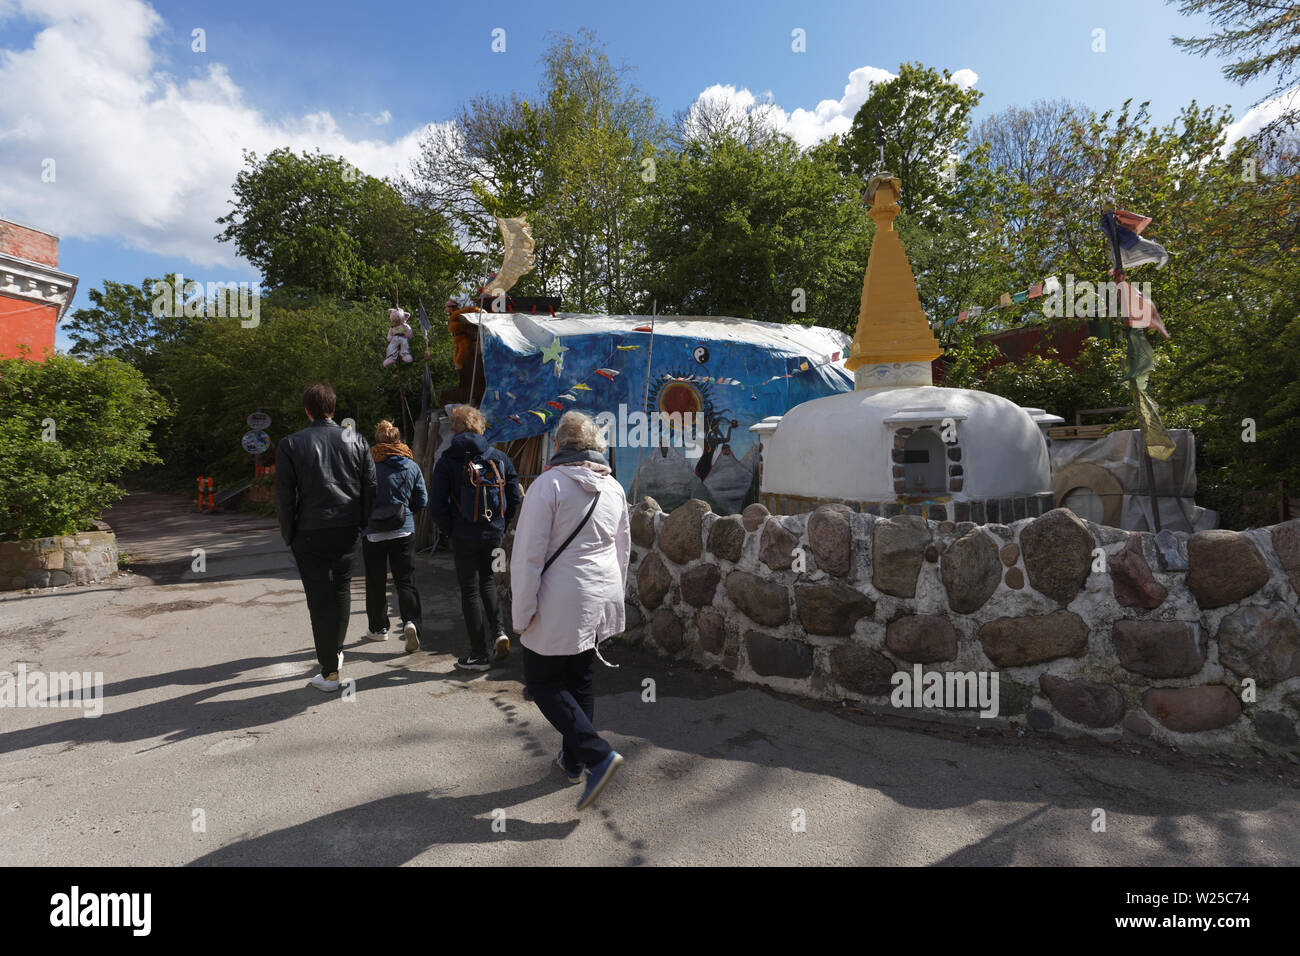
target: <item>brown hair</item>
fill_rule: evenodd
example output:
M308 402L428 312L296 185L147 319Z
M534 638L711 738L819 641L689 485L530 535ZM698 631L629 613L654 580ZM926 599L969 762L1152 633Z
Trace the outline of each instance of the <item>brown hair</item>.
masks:
M336 393L328 382L320 382L311 385L304 391L302 399L303 407L314 420L332 418L336 407Z
M388 420L382 420L376 425L375 434L375 440L376 444L396 444L401 442L401 434L399 429Z
M486 420L478 409L470 405L462 404L453 409L450 416L453 435L468 431L481 434L486 430Z

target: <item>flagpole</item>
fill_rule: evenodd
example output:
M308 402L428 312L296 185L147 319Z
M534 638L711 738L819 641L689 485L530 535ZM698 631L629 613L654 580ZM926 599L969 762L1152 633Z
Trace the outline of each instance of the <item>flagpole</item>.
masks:
M646 380L643 396L643 402L642 411L645 412L648 401L648 393L650 385L651 367L652 360L655 322L657 317L657 298L652 303L652 318L648 350ZM644 442L638 452L637 464L632 485L631 496L635 504L640 469L644 450Z

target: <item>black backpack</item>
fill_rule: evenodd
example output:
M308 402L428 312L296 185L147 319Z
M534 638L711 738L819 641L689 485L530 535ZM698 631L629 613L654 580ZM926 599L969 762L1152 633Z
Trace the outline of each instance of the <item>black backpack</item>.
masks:
M472 524L487 524L504 513L506 481L504 471L499 462L486 455L465 458L457 506L462 519Z

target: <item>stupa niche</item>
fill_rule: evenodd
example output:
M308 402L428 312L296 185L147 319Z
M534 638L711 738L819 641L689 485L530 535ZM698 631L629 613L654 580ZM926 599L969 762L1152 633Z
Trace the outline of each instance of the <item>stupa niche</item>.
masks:
M902 513L980 522L1006 522L1043 513L1053 506L1049 455L1044 438L1032 414L1003 397L980 391L933 386L931 362L942 353L921 307L912 270L894 225L901 189L898 179L881 173L869 182L870 213L877 227L864 278L858 323L846 367L855 374L855 391L802 403L780 418L769 418L750 428L760 436L762 465L760 492L764 504L775 513L798 513L833 501L885 516Z

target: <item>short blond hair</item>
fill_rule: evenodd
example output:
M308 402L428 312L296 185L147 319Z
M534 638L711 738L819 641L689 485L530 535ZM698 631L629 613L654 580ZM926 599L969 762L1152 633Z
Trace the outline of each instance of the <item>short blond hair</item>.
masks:
M459 434L467 431L482 434L486 429L486 420L478 409L470 405L462 404L453 409L450 415L452 434Z
M382 420L376 425L375 432L375 444L395 444L401 442L401 434L399 429L391 422L387 420Z
M562 417L554 432L554 442L557 448L570 448L578 450L593 450L602 454L606 453L607 445L601 430L590 416L578 411L569 411Z

